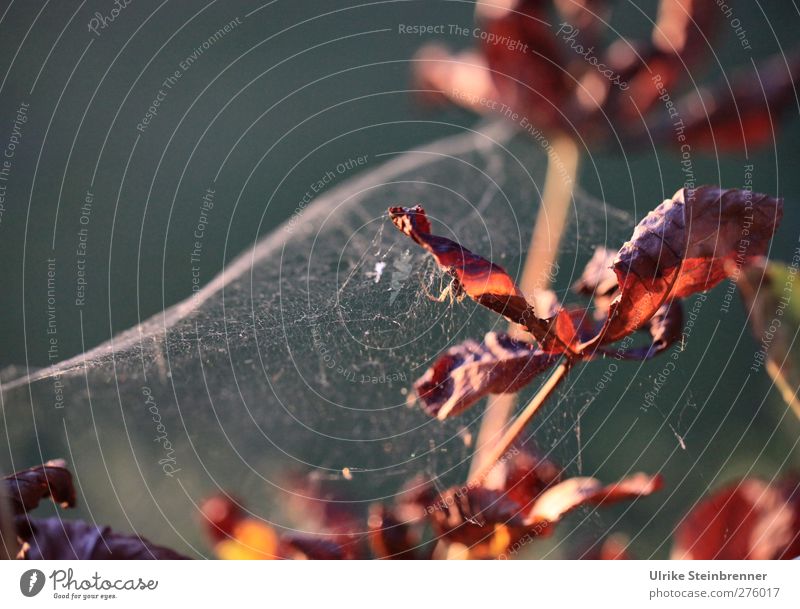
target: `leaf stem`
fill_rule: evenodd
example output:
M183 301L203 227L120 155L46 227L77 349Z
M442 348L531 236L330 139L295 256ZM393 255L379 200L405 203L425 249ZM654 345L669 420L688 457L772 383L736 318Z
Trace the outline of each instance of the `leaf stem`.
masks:
M573 137L562 134L551 138L552 145L548 150L548 161L541 203L537 216L519 284L523 294L533 302L536 291L550 288L552 281L558 252L572 200L573 190L576 182L580 156L578 144ZM490 451L505 427L513 412L516 402L516 394L500 394L490 398L483 416L470 471L470 479L479 470L490 464ZM508 330L511 335L519 338L527 333L519 326L513 323ZM494 488L503 482L500 474L497 479L485 479L484 484L490 488Z
M572 360L564 359L520 414L506 430L500 439L487 451L484 462L469 477L468 484L482 485L492 472L500 459L504 456L539 409L553 393L564 379L572 365Z

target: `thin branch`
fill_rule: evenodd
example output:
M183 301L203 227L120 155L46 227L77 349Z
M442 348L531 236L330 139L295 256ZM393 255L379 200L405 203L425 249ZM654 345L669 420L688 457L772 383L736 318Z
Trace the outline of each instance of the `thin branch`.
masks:
M537 393L520 414L506 430L500 439L492 446L491 450L486 452L485 459L482 465L473 472L468 480L468 484L483 485L501 458L506 454L539 409L553 393L566 376L571 366L571 360L565 359L555 370Z

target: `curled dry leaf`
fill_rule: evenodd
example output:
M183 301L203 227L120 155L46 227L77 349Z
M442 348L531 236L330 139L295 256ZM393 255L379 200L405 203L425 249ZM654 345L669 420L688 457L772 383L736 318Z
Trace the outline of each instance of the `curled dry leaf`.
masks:
M49 497L63 508L75 507L76 497L71 474L65 466L64 461L53 461L6 476L3 480L3 487L4 493L10 500L14 514L20 515L36 508L41 500Z
M608 316L610 307L619 293L617 278L613 268L617 254L601 247L595 250L593 256L587 264L582 275L572 288L576 293L593 297L595 318L604 321ZM639 360L648 359L664 351L682 337L683 315L681 301L677 299L665 302L648 321L644 328L650 336L651 342L646 346L617 352L617 356L624 359Z
M484 35L477 50L452 53L438 43L425 48L418 54L417 77L428 98L434 95L478 113L495 112L518 123L523 118L548 135L568 134L585 142L647 146L689 142L693 148L740 150L771 142L776 114L794 100L793 88L800 74L797 50L759 65L754 72L747 68L740 76L680 102L676 116L670 97L687 83L697 90L696 77L714 47L714 36L724 15L713 0L660 0L651 37L641 40L607 37L609 12L605 0L511 0L480 2L476 5L476 20ZM682 121L680 137L676 137L677 117ZM559 15L554 16L549 4L554 5ZM613 38L605 47L604 38Z
M419 537L408 523L401 520L393 509L381 504L371 505L368 521L370 547L374 557L382 559L417 559L422 557Z
M488 394L513 393L530 383L533 379L558 361L559 356L546 353L535 348L532 344L516 340L505 334L489 332L482 343L470 340L447 350L414 385L421 405L428 414L442 420L456 415L474 404Z
M639 473L611 485L605 486L596 478L572 478L556 484L541 494L534 503L525 521L532 526L538 523L555 523L572 510L586 504L603 505L649 495L659 490L664 485L661 476L651 476Z
M704 186L694 189L682 189L651 212L637 225L631 240L622 246L614 263L620 293L610 307L608 320L599 334L589 343L593 344L613 342L645 326L664 303L671 299L682 298L711 288L728 276L726 265L733 261L741 267L766 254L771 238L782 218L782 200L765 195L737 189L722 190L716 187Z
M523 536L526 531L523 507L500 490L492 490L479 487L469 487L453 488L442 493L435 503L426 507L436 538L449 545L457 544L464 547L465 557L474 559L493 558L504 552L509 545Z
M594 298L595 305L602 319L606 317L608 310L608 306L603 307L598 297L606 297L614 295L618 287L616 275L613 270L613 266L617 253L604 247L597 247L587 263L581 276L572 286L574 292Z
M553 318L545 319L538 317L533 307L525 298L507 272L501 267L473 253L454 241L431 233L431 226L424 209L418 205L411 208L397 206L389 208L389 215L396 228L409 237L431 254L442 269L453 277L455 290L464 293L483 306L526 328L538 340L543 351L560 353L569 349L577 341L577 331L568 313L561 308Z
M433 497L425 493L418 495L422 510L430 521L437 537L442 543L463 548L461 555L467 558L495 558L505 553L512 545L550 534L554 525L568 512L580 506L589 504L604 505L648 495L661 488L662 482L660 476L634 475L615 484L606 486L593 478L578 478L562 480L562 471L558 466L528 450L513 447L512 453L506 457L507 473L504 482L499 489L488 489L477 483L451 488Z
M170 549L155 545L146 539L137 535L116 533L108 527L99 527L93 524L78 520L66 520L58 518L32 519L18 517L18 535L25 542L18 558L40 560L146 560L150 559L169 560L186 559L186 557Z
M348 558L354 558L354 556L348 556L341 545L329 539L313 535L287 534L281 537L278 553L281 558L292 560L340 560Z
M666 350L683 337L683 314L681 301L677 299L668 301L662 305L644 327L650 336L650 343L643 347L633 348L623 352L617 351L620 358L639 361L652 358Z
M702 559L739 560L792 559L800 556L800 480L795 475L770 483L754 478L744 480L715 492L695 506L680 524L675 535L671 558L676 559Z
M181 559L185 557L169 549L156 545L137 535L116 533L107 527L103 527L77 520L65 520L59 517L43 519L32 519L27 513L37 507L42 499L49 497L62 508L73 508L77 502L71 474L62 460L56 460L6 476L3 480L2 492L10 501L16 518L14 523L18 540L21 545L17 558L58 560L63 559L79 560L88 559Z

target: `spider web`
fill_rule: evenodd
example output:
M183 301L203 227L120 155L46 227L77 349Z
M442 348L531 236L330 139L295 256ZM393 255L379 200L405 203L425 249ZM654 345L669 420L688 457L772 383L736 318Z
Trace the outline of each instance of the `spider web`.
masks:
M446 284L430 259L390 225L386 212L388 205L423 203L437 230L503 266L515 277L520 273L544 182L547 157L542 149L503 125L495 124L387 159L384 165L325 193L247 251L198 293L87 353L30 376L4 383L3 411L7 427L13 421L14 445L36 442L43 458L65 456L76 473L84 517L126 525L166 542L164 531L187 546L198 547L197 502L221 489L244 499L253 512L283 528L311 527L292 512L290 499L304 494L291 482L299 478L324 486L327 501L344 501L358 510L395 493L408 478L420 473L442 485L463 482L473 449L469 438L477 436L482 406L442 425L410 404L409 387L447 346L506 326L505 322L469 300L449 304L430 301ZM631 232L633 217L588 196L577 189L554 284L562 298L597 245L619 247ZM573 406L550 433L558 435L575 426L574 412L586 403L586 395L560 396ZM64 408L53 409L55 392L63 393Z

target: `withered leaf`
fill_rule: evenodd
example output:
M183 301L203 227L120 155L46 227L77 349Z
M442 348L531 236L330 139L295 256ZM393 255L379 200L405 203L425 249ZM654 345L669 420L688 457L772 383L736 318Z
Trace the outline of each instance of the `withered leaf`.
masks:
M580 279L571 286L576 293L593 297L595 319L604 320L608 316L609 308L618 294L618 283L613 267L617 254L599 246L587 264ZM652 341L647 346L615 352L617 357L634 360L648 359L664 351L682 337L683 316L681 300L677 299L665 302L648 321L644 328L650 335Z
M718 491L696 505L680 524L676 532L671 557L675 559L715 560L742 560L793 559L800 555L800 479L791 475L785 479L769 483L756 478L746 479Z
M505 481L502 487L507 496L515 501L524 509L528 508L541 493L561 480L562 470L551 461L526 448L518 448L506 462L506 468Z
M712 47L711 37L721 19L721 12L714 2L706 0L661 0L652 36L653 45L662 52L678 54L686 64L696 63L700 54L708 54Z
M743 190L705 186L694 189L682 189L651 212L636 227L632 239L621 248L614 264L620 293L610 307L608 320L592 344L613 342L645 326L667 300L685 297L711 288L728 276L727 265L732 261L744 266L766 253L770 240L782 217L782 200Z
M545 319L539 317L506 271L501 267L473 253L454 241L431 233L431 226L424 209L418 205L411 208L397 206L389 208L389 215L395 227L431 254L442 269L453 277L455 287L483 306L526 328L539 342L542 349L549 352L565 352L577 341L578 333L568 313L560 308L554 317Z
M514 10L505 10L494 3L485 3L486 10L476 12L481 28L488 33L482 40L481 50L486 60L500 100L515 111L536 119L538 126L543 129L568 127L568 122L561 109L568 96L573 82L564 68L565 47L554 35L544 4L537 0L523 0L515 3ZM514 41L514 46L494 43L498 40Z
M683 122L685 139L694 148L718 152L753 149L770 143L776 136L780 114L796 100L795 87L800 77L800 52L794 51L788 54L781 53L764 60L760 64L741 69L732 76L711 87L705 87L688 95L678 103L678 114ZM663 138L669 141L674 127L669 118L656 125L653 130L656 137Z
M538 523L555 523L572 510L587 504L609 504L652 494L662 487L663 481L659 475L651 476L639 473L611 485L605 486L596 478L580 477L568 479L553 486L541 494L534 503L525 522L532 526Z
M59 518L33 519L18 516L17 523L18 536L25 542L20 557L24 559L65 560L135 560L154 559L167 560L186 559L186 557L170 549L158 546L139 536L115 533L108 527L101 527L79 520L64 520Z
M448 349L414 385L420 403L427 413L442 420L457 415L489 394L516 392L558 361L559 356L546 353L535 348L532 344L516 340L505 334L489 332L482 343L470 340Z
M449 543L460 544L468 548L468 558L496 557L514 543L524 537L531 538L549 535L553 527L569 511L586 504L605 505L649 495L662 487L661 477L636 474L615 484L605 486L594 478L575 478L557 482L558 468L552 466L554 470L543 472L548 480L542 479L536 488L531 488L532 493L522 495L504 490L492 490L479 486L470 486L450 489L441 495L428 509L435 532Z
M371 505L368 521L370 547L375 558L384 559L420 559L420 539L413 531L409 523L405 522L398 518L394 510L381 504Z
M604 247L597 247L584 269L580 278L573 284L572 288L576 293L594 297L601 296L608 296L617 290L617 279L612 267L617 253Z
M630 130L636 131L642 123L642 116L655 108L659 97L666 91L672 91L695 70L712 49L711 39L720 19L720 10L709 0L661 0L650 41L630 41L621 38L612 43L606 53L604 61L627 87L610 87L604 107L605 114L613 116L610 121L626 132ZM660 136L666 138L674 137L672 133L666 132ZM649 142L645 132L641 142Z

